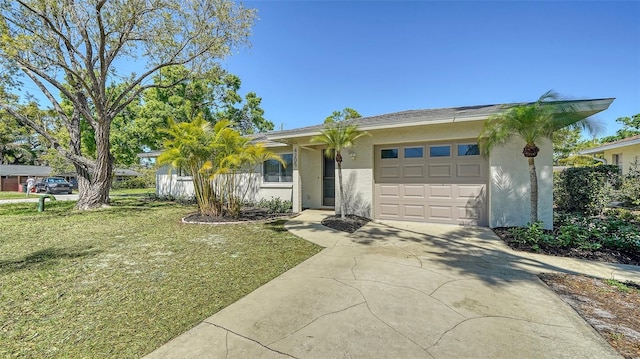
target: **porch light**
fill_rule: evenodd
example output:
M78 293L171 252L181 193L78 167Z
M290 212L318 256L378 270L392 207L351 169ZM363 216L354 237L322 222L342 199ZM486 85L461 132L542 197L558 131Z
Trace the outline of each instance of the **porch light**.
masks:
M352 160L355 160L356 156L356 153L354 152L350 152L349 155Z

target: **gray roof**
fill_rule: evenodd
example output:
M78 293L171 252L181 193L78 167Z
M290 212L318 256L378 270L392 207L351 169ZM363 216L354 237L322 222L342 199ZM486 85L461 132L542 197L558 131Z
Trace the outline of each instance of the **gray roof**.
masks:
M497 104L430 109L411 110L374 116L358 118L345 121L348 124L356 124L362 130L366 130L391 126L396 127L419 125L434 123L451 122L473 120L483 120L492 115L503 111L511 107L520 105L533 104L531 103L510 103L506 104ZM267 138L274 140L285 138L318 134L324 128L324 124L317 125L288 130L271 132L267 133ZM577 107L583 108L579 105L585 105L585 113L589 116L607 108L614 98L605 98L601 99L574 100L566 101L557 101L560 103L575 103ZM595 111L590 111L590 103L595 103L600 102L606 103L604 108L599 109Z
M19 165L18 165L0 165L0 176L29 176L42 177L51 176L52 168L48 166Z

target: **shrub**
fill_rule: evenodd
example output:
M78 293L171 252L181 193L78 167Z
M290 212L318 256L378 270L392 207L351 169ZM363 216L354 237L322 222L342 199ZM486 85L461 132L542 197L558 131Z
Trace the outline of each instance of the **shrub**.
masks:
M120 181L115 181L111 184L113 189L125 189L146 188L151 187L145 177L139 176L141 177L133 177Z
M559 211L572 212L580 212L589 215L596 215L601 214L606 205L613 199L614 194L614 190L620 187L621 180L620 169L614 165L601 165L603 166L585 167L577 167L569 168L555 176L554 181L554 198L556 207Z
M535 250L538 251L540 250L540 245L547 242L553 240L553 235L543 228L542 222L538 221L538 222L531 223L524 227L517 227L511 229L511 234L516 242L523 245L528 245Z
M627 205L632 206L640 206L640 171L638 167L637 159L632 165L628 173L623 177L620 189L621 200Z
M272 197L271 199L267 199L263 198L257 202L253 201L248 201L243 204L243 206L250 207L255 207L259 208L266 209L268 213L288 213L292 212L292 201L283 200L278 197Z
M594 250L605 248L640 253L640 227L638 224L638 217L628 210L620 209L613 209L605 212L605 217L586 217L581 215L569 214L561 214L556 216L554 225L555 229L555 238L546 241L544 244L553 247L580 248Z

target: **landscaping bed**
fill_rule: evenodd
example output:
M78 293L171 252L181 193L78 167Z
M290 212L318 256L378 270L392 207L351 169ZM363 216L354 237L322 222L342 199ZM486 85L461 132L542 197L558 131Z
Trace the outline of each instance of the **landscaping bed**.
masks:
M598 279L584 276L564 274L543 274L539 277L567 303L575 310L608 341L613 348L626 358L640 358L640 309L640 288L637 284L629 283L622 283L612 280Z
M623 264L640 265L640 215L627 210L617 209L607 211L601 216L586 216L575 214L560 213L554 216L554 231L543 229L540 223L530 224L526 227L511 227L495 228L494 232L507 244L514 249L544 254Z
M327 227L340 231L348 232L349 233L353 233L366 224L371 220L362 216L352 215L346 215L343 220L340 215L334 215L326 217L322 220L321 224Z

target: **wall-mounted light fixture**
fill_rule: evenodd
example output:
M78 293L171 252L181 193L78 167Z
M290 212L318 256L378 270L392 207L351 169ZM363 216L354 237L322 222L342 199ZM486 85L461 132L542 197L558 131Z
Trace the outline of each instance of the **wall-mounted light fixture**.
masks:
M350 152L349 155L353 161L354 159L355 161L356 155L356 153L354 152Z

